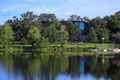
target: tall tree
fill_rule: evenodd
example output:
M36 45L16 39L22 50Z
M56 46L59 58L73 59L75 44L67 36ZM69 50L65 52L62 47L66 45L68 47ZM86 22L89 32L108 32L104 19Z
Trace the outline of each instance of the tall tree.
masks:
M18 18L15 16L11 19L9 19L6 23L10 24L12 26L13 30L15 33L15 38L17 41L23 39L26 35L28 33L26 33L28 29L31 25L37 25L37 15L33 14L33 12L28 12L21 14L20 18Z
M30 25L27 35L27 40L28 44L31 44L32 46L32 48L33 52L37 52L35 53L40 52L38 53L43 52L49 51L47 50L48 48L47 49L48 46L48 40L41 36L40 32L38 28L39 27L37 27L33 25L31 27Z
M109 30L104 27L100 28L98 28L97 33L98 33L98 37L100 42L109 42Z
M33 12L27 12L23 14L22 13L20 19L22 26L20 27L25 27L26 28L31 27L29 26L34 24L35 26L35 22L37 19L37 15L33 14Z
M54 43L52 42L56 42L56 38L57 30L55 24L51 24L48 28L47 30L47 34L49 42Z
M58 31L56 34L56 42L61 43L66 43L68 41L69 37L69 35L67 31Z
M12 45L14 38L14 33L11 26L9 25L4 25L6 26L2 27L0 34L0 42L2 46L4 52L7 53L11 53L12 49L11 51L12 47Z
M94 28L92 28L88 34L88 41L95 43L98 42L98 35Z
M112 42L117 43L120 43L120 32L116 32L118 33L113 33L112 36ZM118 44L118 45L119 45L120 44Z
M75 26L72 21L69 21L65 24L68 24L66 26L68 34L69 34L69 41L73 41L77 39L78 41L80 37L80 31L79 27Z
M41 35L39 29L35 26L33 25L29 27L27 35L27 39L29 43L33 45L35 43L41 38Z

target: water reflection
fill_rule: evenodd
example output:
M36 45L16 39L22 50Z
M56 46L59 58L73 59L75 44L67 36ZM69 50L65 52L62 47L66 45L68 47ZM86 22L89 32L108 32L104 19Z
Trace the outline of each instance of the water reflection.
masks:
M54 56L41 55L37 56L29 55L24 55L22 56L0 56L0 80L119 80L120 76L120 66L119 64L120 60L118 54L116 59L116 57L112 59L105 59L105 63L102 63L102 59L101 57L96 59L96 57L94 56L62 56L64 55Z

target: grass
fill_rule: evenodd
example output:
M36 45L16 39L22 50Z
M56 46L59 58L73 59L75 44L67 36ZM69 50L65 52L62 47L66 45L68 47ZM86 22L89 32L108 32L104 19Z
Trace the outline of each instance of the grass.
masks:
M101 50L106 49L111 48L109 47L113 44L103 43L105 44L95 43L68 43L61 45L63 44L59 44L55 43L54 44L50 44L48 45L49 49L48 51L48 55L59 55L60 53L60 56L62 52L63 54L62 55L76 56L77 55L81 56L82 55L87 55L85 56L90 55L96 55L96 53L91 51L86 50L89 49L97 49L95 48L99 49L103 49ZM24 49L32 47L32 45L26 45L16 44L12 46L14 50L12 51L15 51L19 53L20 50L22 53L22 48L24 51ZM5 49L0 48L0 51L3 51ZM1 44L0 46L2 46Z
M109 48L110 46L110 44L106 43L103 44L99 43L68 43L63 45L65 46L63 47L68 48L77 48L75 47L84 48L99 48L100 47L105 48ZM62 45L58 44L51 44L48 46L53 47L60 47Z
M96 48L101 48L106 49L111 48L109 47L113 44L103 43L105 44L97 43L68 43L61 45L63 44L52 43L54 44L49 44L48 47L51 48L59 48L63 47L67 49L68 48L73 48L84 49L93 48L91 49ZM31 45L23 45L19 44L16 44L12 45L12 47L17 48L24 48L22 49L26 48L29 48L33 46ZM0 45L0 46L2 49L2 45Z

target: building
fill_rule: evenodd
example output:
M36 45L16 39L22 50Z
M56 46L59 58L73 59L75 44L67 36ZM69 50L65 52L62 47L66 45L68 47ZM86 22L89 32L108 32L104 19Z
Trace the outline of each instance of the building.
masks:
M75 42L73 41L80 42L80 41L85 42L87 39L87 34L86 36L85 31L88 27L89 29L89 24L88 23L85 19L81 18L79 17L81 16L72 15L70 19L66 20L62 20L60 21L61 25L60 30L62 32L67 31L69 27L71 24L75 26L78 30L80 32L70 35L69 38L70 36L70 41ZM41 17L42 21L42 25L40 26L43 26L41 29L44 33L48 27L50 22L55 20L54 17L52 17L46 16L45 14Z
M75 34L71 36L72 43L74 41L80 41L85 42L87 39L87 35L85 34L85 30L89 28L89 26L88 22L83 19L79 17L77 19L76 17L74 18L69 21L61 21L62 25L61 27L61 31L66 31L69 26L70 23L68 22L72 22L72 23L76 28L77 26L77 30L78 28L80 32L79 34Z

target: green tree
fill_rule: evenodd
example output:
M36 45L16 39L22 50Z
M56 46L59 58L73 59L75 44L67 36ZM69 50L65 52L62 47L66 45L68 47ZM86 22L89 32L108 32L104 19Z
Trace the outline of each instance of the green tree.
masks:
M2 48L5 53L12 53L13 49L12 51L13 47L12 49L12 45L14 38L14 33L11 26L7 25L3 26L5 27L2 27L0 34L0 41Z
M75 27L73 23L70 21L67 23L68 28L67 26L67 30L69 34L70 35L74 34L76 31L75 32Z
M109 38L110 34L109 36L109 31L107 27L107 25L108 21L100 17L97 17L93 19L89 22L91 27L92 25L96 31L98 36L99 42L109 42ZM103 39L104 37L104 41Z
M100 42L109 42L109 30L104 27L100 28L98 28L97 32L98 30L98 37ZM103 39L104 37L104 41Z
M6 23L10 24L12 27L15 34L15 40L19 41L24 38L26 37L28 28L32 25L37 25L38 27L37 22L37 15L33 14L33 12L27 12L22 14L21 14L20 18L18 18L15 16L11 19L9 19Z
M62 40L61 38L62 43L67 43L68 39L69 39L69 35L67 31L65 31L61 33L61 36Z
M120 12L119 12L115 13L115 14L110 16L106 16L104 19L108 21L107 27L112 31L115 32L115 31L119 31L120 29Z
M67 43L68 39L69 39L69 35L67 31L58 31L56 35L56 42L61 43Z
M51 14L43 13L44 14L40 14L38 17L37 22L36 20L37 24L37 28L38 26L41 32L41 35L46 38L48 33L48 30L47 30L49 26L52 26L50 25L54 24L56 28L59 24L59 23L58 19L57 19L55 14Z
M33 26L30 26L28 30L27 37L28 38L24 39L28 41L24 41L28 43L26 44L31 44L34 48L34 46L37 42L38 41L41 39L41 35L39 30L36 26L32 25Z
M39 29L35 26L31 26L28 31L27 38L28 43L32 45L33 52L37 52L42 53L49 51L47 50L48 48L48 40L41 36Z
M56 25L54 23L50 25L47 30L47 34L49 42L51 42L52 43L57 41L56 34L57 36L57 32Z
M33 52L42 53L43 54L44 53L48 53L48 47L49 49L48 43L49 45L48 41L49 40L43 37L40 38L42 39L40 39L36 42L34 46L35 46L35 51Z
M94 31L96 30L92 28L88 34L88 41L89 41L94 43L95 41L95 43L98 42L98 36L96 31Z

